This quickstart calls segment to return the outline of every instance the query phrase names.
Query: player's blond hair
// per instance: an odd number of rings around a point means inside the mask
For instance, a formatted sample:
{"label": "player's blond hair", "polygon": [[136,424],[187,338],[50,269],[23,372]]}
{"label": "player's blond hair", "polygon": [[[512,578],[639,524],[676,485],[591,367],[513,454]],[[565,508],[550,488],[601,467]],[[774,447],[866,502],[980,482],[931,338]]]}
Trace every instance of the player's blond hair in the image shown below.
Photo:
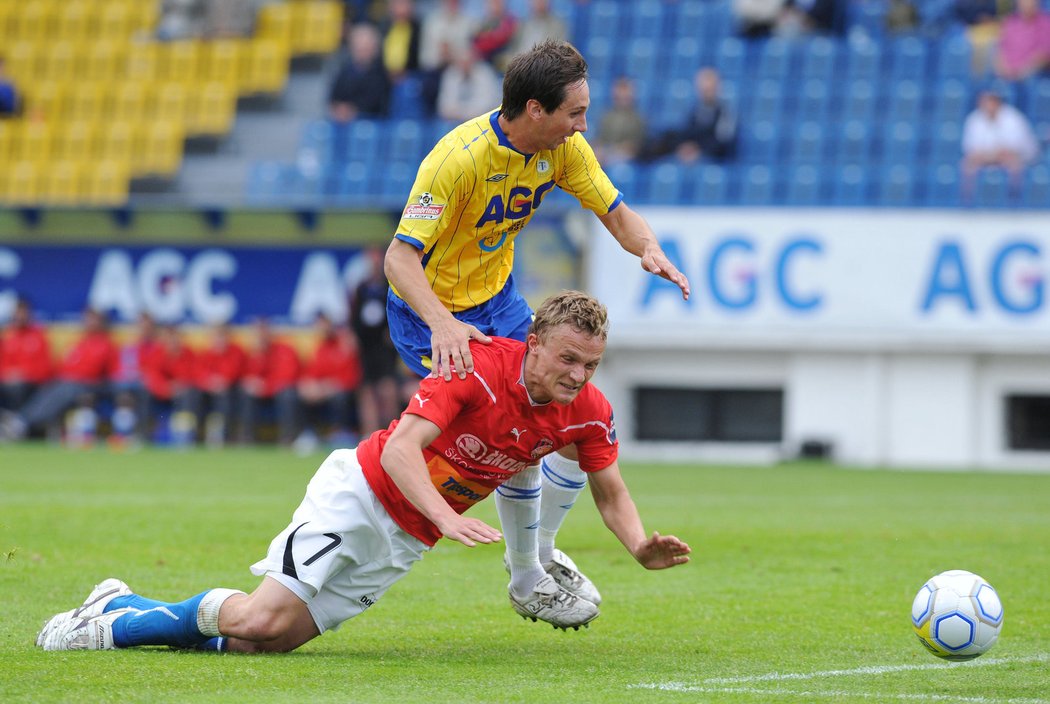
{"label": "player's blond hair", "polygon": [[551,330],[561,325],[568,325],[578,331],[606,342],[608,334],[608,315],[606,307],[596,299],[582,292],[573,290],[565,290],[546,299],[537,310],[528,331],[536,335],[541,341],[545,341]]}

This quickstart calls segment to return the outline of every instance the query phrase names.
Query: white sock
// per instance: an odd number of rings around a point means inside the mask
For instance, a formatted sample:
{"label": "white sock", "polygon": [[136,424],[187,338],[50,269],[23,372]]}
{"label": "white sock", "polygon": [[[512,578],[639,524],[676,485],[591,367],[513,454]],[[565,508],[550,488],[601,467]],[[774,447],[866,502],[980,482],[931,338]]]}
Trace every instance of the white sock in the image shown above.
{"label": "white sock", "polygon": [[541,463],[542,477],[542,486],[538,536],[538,557],[541,563],[547,563],[552,560],[556,536],[567,514],[587,484],[586,473],[581,470],[578,463],[555,452],[544,457]]}
{"label": "white sock", "polygon": [[511,573],[510,590],[518,597],[526,597],[545,574],[538,557],[537,531],[540,508],[540,479],[538,466],[532,466],[512,477],[496,490],[496,504],[506,546],[506,555]]}
{"label": "white sock", "polygon": [[222,588],[211,589],[202,599],[197,609],[197,625],[202,635],[209,637],[216,637],[222,635],[219,630],[219,613],[223,603],[230,597],[239,594],[244,594],[244,591]]}

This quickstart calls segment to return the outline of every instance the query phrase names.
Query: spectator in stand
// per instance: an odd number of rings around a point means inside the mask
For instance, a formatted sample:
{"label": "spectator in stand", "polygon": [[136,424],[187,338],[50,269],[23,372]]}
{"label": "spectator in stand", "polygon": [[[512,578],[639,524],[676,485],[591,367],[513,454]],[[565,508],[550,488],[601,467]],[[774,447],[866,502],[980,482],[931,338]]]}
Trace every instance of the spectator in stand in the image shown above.
{"label": "spectator in stand", "polygon": [[1050,69],[1050,13],[1043,11],[1039,4],[1039,0],[1016,0],[1017,11],[1003,21],[999,40],[996,72],[1003,79],[1014,81],[1024,80],[1030,76]]}
{"label": "spectator in stand", "polygon": [[645,143],[648,128],[645,119],[637,109],[634,82],[629,77],[621,76],[614,81],[612,89],[612,107],[600,118],[597,137],[594,142],[595,152],[603,166],[633,160],[639,157]]}
{"label": "spectator in stand", "polygon": [[204,36],[211,38],[247,38],[252,36],[259,7],[269,0],[206,0],[203,22],[204,26]]}
{"label": "spectator in stand", "polygon": [[795,37],[813,33],[827,34],[840,32],[842,20],[840,15],[839,0],[789,0],[786,5],[786,9],[779,19],[776,28],[776,35]]}
{"label": "spectator in stand", "polygon": [[34,322],[31,303],[25,298],[18,298],[10,324],[0,336],[0,409],[12,411],[21,407],[40,386],[51,379],[53,371],[52,367],[50,346],[45,330]]}
{"label": "spectator in stand", "polygon": [[266,406],[272,407],[276,416],[278,427],[278,443],[289,446],[294,437],[297,404],[298,400],[296,386],[300,370],[300,361],[295,349],[285,342],[276,339],[267,319],[258,319],[254,326],[254,341],[246,359],[245,372],[240,384],[239,439],[244,444],[254,442],[257,434],[257,425],[260,412]]}
{"label": "spectator in stand", "polygon": [[[181,428],[175,428],[175,421],[181,409],[180,398],[189,387],[194,370],[194,354],[190,347],[184,344],[178,331],[174,326],[166,325],[160,328],[156,344],[152,345],[148,353],[143,360],[143,382],[148,395],[150,410],[167,408],[171,414],[171,428],[174,435],[193,435],[194,425],[192,416]],[[165,412],[160,409],[155,415],[158,427],[164,427]]]}
{"label": "spectator in stand", "polygon": [[502,80],[491,65],[481,59],[473,48],[462,49],[455,62],[443,71],[437,102],[437,114],[442,119],[459,123],[475,117],[499,103],[502,97]]}
{"label": "spectator in stand", "polygon": [[19,112],[20,104],[18,91],[13,81],[6,73],[6,63],[4,57],[0,54],[0,119],[15,115]]}
{"label": "spectator in stand", "polygon": [[318,342],[312,357],[303,368],[298,383],[298,394],[303,417],[304,429],[296,443],[304,443],[311,449],[315,446],[318,433],[312,428],[322,425],[328,425],[330,430],[329,440],[334,446],[356,446],[357,437],[352,434],[351,412],[354,392],[360,383],[362,374],[358,343],[348,327],[337,328],[325,314],[319,314],[316,323]]}
{"label": "spectator in stand", "polygon": [[462,11],[460,0],[442,0],[439,6],[424,17],[421,27],[420,54],[420,62],[423,100],[428,114],[436,114],[438,96],[442,74],[445,68],[452,64],[459,51],[472,47],[472,39],[476,31],[476,19]]}
{"label": "spectator in stand", "polygon": [[918,9],[912,0],[890,0],[887,7],[884,21],[886,30],[890,34],[906,34],[915,32],[919,29],[921,20]]}
{"label": "spectator in stand", "polygon": [[696,73],[694,83],[697,94],[696,103],[679,129],[670,131],[658,139],[655,147],[649,150],[648,156],[654,159],[672,152],[681,163],[693,163],[701,159],[708,159],[721,162],[731,160],[735,155],[738,127],[737,117],[734,110],[724,102],[721,96],[721,80],[716,68],[704,67]]}
{"label": "spectator in stand", "polygon": [[87,399],[94,399],[110,377],[116,361],[117,353],[108,328],[108,322],[101,312],[89,308],[84,313],[84,331],[82,336],[63,360],[53,380],[41,386],[16,413],[5,413],[0,424],[0,439],[20,439],[36,428],[51,425],[61,420],[62,415],[77,403],[87,403]]}
{"label": "spectator in stand", "polygon": [[157,38],[162,41],[173,41],[202,36],[204,29],[204,23],[205,5],[204,0],[161,0],[156,33]]}
{"label": "spectator in stand", "polygon": [[972,202],[977,175],[980,170],[986,168],[1004,168],[1009,176],[1011,193],[1014,198],[1018,197],[1026,166],[1038,156],[1039,148],[1031,123],[1018,109],[1003,102],[1002,96],[992,88],[979,94],[977,108],[968,116],[964,124],[962,140],[962,196],[965,203]]}
{"label": "spectator in stand", "polygon": [[127,441],[144,439],[146,428],[150,418],[150,403],[143,377],[146,361],[158,345],[155,322],[149,313],[143,312],[138,316],[134,338],[119,347],[116,364],[110,380],[110,389],[115,401],[115,417],[111,419],[115,433]]}
{"label": "spectator in stand", "polygon": [[759,38],[771,36],[786,12],[786,0],[733,0],[731,8],[737,24],[738,33],[747,38]]}
{"label": "spectator in stand", "polygon": [[966,26],[966,34],[972,48],[971,73],[977,77],[983,77],[988,73],[992,63],[992,57],[999,39],[1001,28],[1001,20],[1007,0],[956,0],[952,13],[952,17]]}
{"label": "spectator in stand", "polygon": [[391,340],[386,308],[389,284],[383,270],[383,249],[372,247],[365,251],[371,265],[370,275],[358,285],[352,294],[350,304],[350,324],[360,346],[363,377],[357,392],[359,432],[362,437],[388,425],[398,415],[402,405],[399,393],[398,354]]}
{"label": "spectator in stand", "polygon": [[513,43],[510,50],[510,56],[527,51],[537,44],[547,39],[563,41],[568,40],[568,31],[564,22],[560,17],[551,12],[549,0],[530,0],[530,14],[520,22],[516,31]]}
{"label": "spectator in stand", "polygon": [[229,437],[229,429],[234,410],[235,395],[245,369],[247,356],[244,348],[234,340],[229,324],[221,323],[212,327],[208,344],[194,355],[194,362],[189,385],[178,400],[178,411],[189,413],[193,420],[193,426],[199,429],[203,425],[205,442],[212,447],[223,446]]}
{"label": "spectator in stand", "polygon": [[389,78],[395,82],[402,80],[406,75],[415,73],[419,68],[419,60],[421,29],[420,21],[417,17],[413,0],[390,0],[387,17],[382,26],[382,49],[383,65]]}
{"label": "spectator in stand", "polygon": [[517,20],[506,7],[505,0],[488,0],[486,14],[482,17],[477,31],[473,39],[473,46],[481,57],[494,65],[497,69],[501,70],[509,58],[508,53],[517,28]]}
{"label": "spectator in stand", "polygon": [[377,29],[370,24],[360,23],[352,27],[347,38],[349,54],[332,83],[329,92],[329,116],[336,123],[348,123],[360,117],[386,117],[389,108],[391,88],[390,80],[384,68],[380,51],[380,35]]}

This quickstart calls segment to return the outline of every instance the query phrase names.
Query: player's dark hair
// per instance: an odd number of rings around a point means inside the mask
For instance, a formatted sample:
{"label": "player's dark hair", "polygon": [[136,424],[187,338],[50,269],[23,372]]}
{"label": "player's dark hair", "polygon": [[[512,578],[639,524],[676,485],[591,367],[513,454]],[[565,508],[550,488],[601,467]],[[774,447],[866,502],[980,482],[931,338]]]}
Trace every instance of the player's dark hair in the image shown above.
{"label": "player's dark hair", "polygon": [[528,332],[536,335],[541,341],[545,340],[550,331],[557,326],[566,324],[578,331],[605,341],[608,334],[608,315],[606,307],[588,294],[573,290],[565,290],[546,299],[536,311]]}
{"label": "player's dark hair", "polygon": [[506,120],[513,120],[524,111],[528,100],[536,99],[547,113],[554,111],[565,101],[567,88],[587,79],[587,62],[571,43],[549,39],[535,45],[532,49],[514,57],[507,68],[503,83],[503,97],[501,113]]}

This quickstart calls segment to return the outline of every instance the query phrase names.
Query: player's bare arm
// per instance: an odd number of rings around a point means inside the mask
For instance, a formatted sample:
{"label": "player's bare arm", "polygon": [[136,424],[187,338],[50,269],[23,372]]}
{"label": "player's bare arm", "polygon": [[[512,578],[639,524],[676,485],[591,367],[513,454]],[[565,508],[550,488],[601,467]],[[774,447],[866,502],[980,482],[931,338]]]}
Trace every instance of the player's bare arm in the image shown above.
{"label": "player's bare arm", "polygon": [[407,499],[425,516],[435,524],[445,537],[472,547],[479,543],[491,543],[500,540],[502,533],[480,520],[460,515],[449,506],[434,487],[431,481],[422,450],[437,438],[442,431],[437,425],[419,416],[405,414],[387,441],[381,456],[381,464]]}
{"label": "player's bare arm", "polygon": [[451,380],[453,367],[461,379],[474,370],[472,355],[469,349],[469,341],[473,339],[487,344],[492,340],[473,326],[457,320],[436,296],[426,278],[421,262],[423,252],[403,241],[395,238],[389,246],[385,257],[384,268],[387,278],[401,296],[431,330],[431,345],[432,375]]}
{"label": "player's bare arm", "polygon": [[675,536],[664,536],[654,532],[651,536],[647,536],[636,507],[623,480],[616,462],[608,467],[589,475],[592,496],[605,524],[624,545],[640,564],[648,569],[664,569],[688,562],[689,546]]}
{"label": "player's bare arm", "polygon": [[625,250],[639,257],[642,268],[651,273],[671,281],[681,289],[683,298],[687,300],[690,294],[690,287],[687,277],[669,260],[657,241],[655,234],[643,217],[622,202],[608,214],[597,216]]}

